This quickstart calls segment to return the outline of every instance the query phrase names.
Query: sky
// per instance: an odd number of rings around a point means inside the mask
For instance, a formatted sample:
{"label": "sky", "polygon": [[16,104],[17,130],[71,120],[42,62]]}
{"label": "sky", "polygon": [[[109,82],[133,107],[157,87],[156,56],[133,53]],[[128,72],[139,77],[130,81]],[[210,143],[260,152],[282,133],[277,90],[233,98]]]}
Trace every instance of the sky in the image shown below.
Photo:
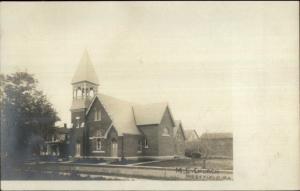
{"label": "sky", "polygon": [[[288,91],[299,58],[294,56],[298,49],[297,22],[298,7],[292,2],[285,3],[275,2],[112,2],[1,2],[1,72],[6,74],[18,71],[26,71],[33,74],[39,80],[39,87],[47,96],[57,111],[62,122],[70,123],[70,109],[72,98],[71,81],[84,50],[88,51],[100,82],[99,92],[122,99],[139,103],[168,102],[174,118],[182,120],[184,129],[196,129],[199,134],[206,132],[232,132],[238,96],[263,91],[262,86],[281,87],[280,91]],[[280,74],[292,74],[284,77]]]}

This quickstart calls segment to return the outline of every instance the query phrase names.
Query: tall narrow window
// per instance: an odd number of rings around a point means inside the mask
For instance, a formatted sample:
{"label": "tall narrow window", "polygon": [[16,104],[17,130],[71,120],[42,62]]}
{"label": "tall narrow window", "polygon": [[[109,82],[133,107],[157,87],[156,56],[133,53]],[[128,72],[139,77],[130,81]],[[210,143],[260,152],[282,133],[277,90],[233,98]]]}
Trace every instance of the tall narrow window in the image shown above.
{"label": "tall narrow window", "polygon": [[80,120],[79,122],[80,118],[78,115],[75,119],[76,119],[76,128],[79,128],[80,126]]}
{"label": "tall narrow window", "polygon": [[96,149],[97,151],[101,151],[102,149],[102,144],[100,139],[97,139],[96,142]]}
{"label": "tall narrow window", "polygon": [[82,92],[80,87],[78,87],[77,92],[77,97],[81,97],[80,98],[82,97]]}
{"label": "tall narrow window", "polygon": [[90,93],[90,97],[92,97],[93,98],[94,96],[94,92],[93,88],[90,88],[90,92],[88,93]]}
{"label": "tall narrow window", "polygon": [[95,113],[94,120],[96,121],[100,121],[101,119],[101,111],[97,109],[95,109]]}
{"label": "tall narrow window", "polygon": [[146,138],[144,140],[144,148],[149,148],[148,142]]}
{"label": "tall narrow window", "polygon": [[83,121],[80,126],[82,129],[85,125],[85,123]]}

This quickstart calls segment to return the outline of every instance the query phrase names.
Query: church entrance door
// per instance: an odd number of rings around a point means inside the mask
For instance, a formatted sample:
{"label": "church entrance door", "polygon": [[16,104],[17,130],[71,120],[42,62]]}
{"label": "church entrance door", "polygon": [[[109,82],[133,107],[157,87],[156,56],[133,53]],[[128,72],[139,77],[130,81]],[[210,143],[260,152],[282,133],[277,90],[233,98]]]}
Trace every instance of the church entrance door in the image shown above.
{"label": "church entrance door", "polygon": [[112,139],[111,144],[111,156],[113,157],[117,157],[118,155],[118,147],[117,140],[116,139]]}
{"label": "church entrance door", "polygon": [[75,156],[78,157],[80,156],[81,148],[80,147],[80,143],[77,143],[76,146],[76,152]]}

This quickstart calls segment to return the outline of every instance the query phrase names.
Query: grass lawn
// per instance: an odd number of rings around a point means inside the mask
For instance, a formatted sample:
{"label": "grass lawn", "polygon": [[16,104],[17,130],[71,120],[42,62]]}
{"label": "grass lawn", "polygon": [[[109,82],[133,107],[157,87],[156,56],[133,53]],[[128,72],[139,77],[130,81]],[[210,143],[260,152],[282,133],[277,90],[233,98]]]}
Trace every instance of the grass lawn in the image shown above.
{"label": "grass lawn", "polygon": [[[175,159],[171,160],[161,161],[145,164],[141,164],[136,166],[149,166],[168,167],[186,167],[193,168],[197,167],[198,168],[202,168],[203,163],[202,159]],[[224,170],[233,170],[233,163],[232,159],[207,159],[206,162],[206,167],[207,169]]]}
{"label": "grass lawn", "polygon": [[92,178],[86,175],[87,176],[82,176],[79,174],[74,173],[70,173],[67,175],[63,175],[57,172],[45,172],[39,171],[41,172],[35,171],[23,171],[19,169],[11,169],[11,171],[6,172],[1,175],[1,179],[4,180],[111,180],[104,177],[98,176],[94,178]]}

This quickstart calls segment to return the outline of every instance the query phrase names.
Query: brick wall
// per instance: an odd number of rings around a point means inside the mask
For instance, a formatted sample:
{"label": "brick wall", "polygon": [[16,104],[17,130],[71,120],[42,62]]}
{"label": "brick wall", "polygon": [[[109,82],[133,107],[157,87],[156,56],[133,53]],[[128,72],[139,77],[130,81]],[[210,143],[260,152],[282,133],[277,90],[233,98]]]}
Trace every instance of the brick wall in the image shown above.
{"label": "brick wall", "polygon": [[[79,110],[75,110],[71,111],[71,121],[75,127],[76,126],[77,126],[79,120],[79,124],[82,124],[80,123],[85,122],[85,109],[77,109]],[[77,117],[81,118],[78,120],[76,120],[76,116]]]}
{"label": "brick wall", "polygon": [[[170,112],[168,108],[167,109],[164,114],[161,122],[159,126],[158,143],[159,143],[158,152],[159,150],[158,154],[161,156],[166,156],[175,155],[175,150],[173,134],[173,129],[175,125],[172,120]],[[169,133],[169,136],[165,136],[163,133],[164,128],[167,128]]]}
{"label": "brick wall", "polygon": [[[107,130],[110,126],[112,122],[108,114],[101,103],[98,99],[96,99],[93,104],[87,116],[86,123],[86,125],[88,133],[87,137],[93,137],[97,136],[97,131],[100,130],[102,136],[104,136]],[[96,145],[97,139],[89,139],[89,151],[88,155],[91,156],[110,156],[111,144],[111,139],[108,139],[100,138],[102,147],[101,151],[97,151],[96,149]],[[95,121],[95,113],[98,109],[101,113],[101,120],[97,121]]]}
{"label": "brick wall", "polygon": [[124,143],[123,141],[124,147],[124,155],[125,157],[136,156],[141,156],[142,154],[142,152],[138,152],[138,142],[139,140],[143,140],[143,137],[140,135],[133,135],[125,134],[124,137]]}
{"label": "brick wall", "polygon": [[[73,128],[72,130],[71,128],[70,135],[70,142],[68,150],[68,155],[74,156],[76,151],[76,144],[80,144],[82,149],[83,147],[83,129],[81,128]],[[83,150],[81,150],[81,155],[83,155]]]}
{"label": "brick wall", "polygon": [[143,126],[139,126],[139,128],[144,134],[147,139],[149,148],[144,148],[143,153],[146,156],[158,156],[158,125],[145,125]]}
{"label": "brick wall", "polygon": [[89,156],[101,156],[110,157],[111,155],[112,140],[114,139],[115,140],[118,142],[118,155],[120,158],[122,151],[122,142],[121,137],[118,137],[118,135],[115,129],[113,128],[112,128],[109,133],[106,139],[103,138],[102,137],[101,142],[103,149],[100,151],[96,151],[96,139],[93,139],[89,141],[90,145],[90,149]]}
{"label": "brick wall", "polygon": [[[103,135],[104,135],[107,129],[108,129],[112,122],[108,114],[105,110],[103,106],[98,99],[96,99],[91,108],[87,116],[86,124],[88,128],[89,136],[96,136],[97,129],[98,130],[100,130],[102,134]],[[101,120],[99,121],[95,121],[94,117],[95,115],[95,109],[100,110],[101,114]]]}
{"label": "brick wall", "polygon": [[185,152],[185,143],[184,136],[182,131],[183,130],[179,128],[177,131],[176,135],[175,136],[175,151],[176,155],[179,155],[184,156]]}

